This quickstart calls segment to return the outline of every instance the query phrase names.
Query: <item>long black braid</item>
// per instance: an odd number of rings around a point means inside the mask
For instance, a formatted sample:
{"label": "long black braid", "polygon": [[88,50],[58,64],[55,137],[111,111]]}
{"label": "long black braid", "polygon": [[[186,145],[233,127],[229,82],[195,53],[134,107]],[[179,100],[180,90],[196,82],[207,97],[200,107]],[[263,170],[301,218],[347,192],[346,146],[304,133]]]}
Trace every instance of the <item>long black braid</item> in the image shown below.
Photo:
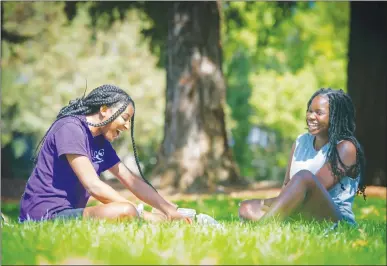
{"label": "long black braid", "polygon": [[[342,90],[334,90],[330,88],[322,88],[313,94],[307,105],[307,110],[308,110],[314,98],[319,95],[322,95],[328,98],[329,102],[329,122],[328,137],[330,145],[327,154],[327,160],[330,164],[334,175],[340,183],[343,190],[344,188],[340,180],[343,177],[347,175],[355,179],[360,173],[360,179],[357,194],[363,194],[364,199],[366,199],[365,190],[366,187],[365,182],[365,159],[364,152],[360,144],[357,140],[355,136],[356,123],[355,122],[355,109],[351,98]],[[348,140],[354,144],[356,148],[356,164],[348,167],[341,161],[337,148],[337,143],[342,140]],[[342,169],[337,166],[339,162]]]}
{"label": "long black braid", "polygon": [[[82,119],[82,121],[93,127],[101,127],[113,122],[131,103],[135,111],[135,104],[131,97],[122,89],[114,85],[106,84],[98,87],[93,90],[85,97],[70,101],[68,105],[62,108],[57,116],[55,121],[47,131],[39,143],[32,158],[34,164],[36,164],[40,150],[49,131],[56,121],[64,117],[71,116],[81,119],[79,116],[93,114],[99,111],[101,106],[114,107],[118,106],[119,104],[123,104],[111,117],[104,121],[96,124],[86,121],[86,119]],[[131,135],[132,143],[136,164],[143,180],[157,192],[157,191],[153,186],[144,176],[141,169],[137,153],[134,137],[134,113],[131,119]]]}

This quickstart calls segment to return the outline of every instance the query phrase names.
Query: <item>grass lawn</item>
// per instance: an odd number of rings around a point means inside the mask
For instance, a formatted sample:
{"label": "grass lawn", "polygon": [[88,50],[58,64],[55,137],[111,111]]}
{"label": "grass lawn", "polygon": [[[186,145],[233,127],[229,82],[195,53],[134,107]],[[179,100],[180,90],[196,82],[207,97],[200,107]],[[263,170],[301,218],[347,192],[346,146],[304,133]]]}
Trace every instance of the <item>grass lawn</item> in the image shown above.
{"label": "grass lawn", "polygon": [[224,225],[224,229],[216,229],[209,226],[189,225],[178,222],[158,225],[138,222],[126,223],[115,223],[103,221],[53,221],[38,223],[28,223],[21,225],[16,222],[18,211],[18,204],[2,204],[2,212],[11,218],[10,224],[2,226],[2,265],[26,264],[30,265],[43,264],[119,264],[123,265],[134,264],[206,264],[327,264],[356,264],[365,265],[386,264],[386,199],[368,198],[365,202],[361,196],[357,196],[354,205],[354,210],[359,227],[352,227],[343,223],[334,231],[325,232],[331,225],[327,223],[320,223],[300,221],[284,222],[272,222],[264,224],[239,222],[237,211],[239,199],[219,195],[211,198],[176,202],[182,207],[194,208],[199,212],[208,214],[214,217]]}

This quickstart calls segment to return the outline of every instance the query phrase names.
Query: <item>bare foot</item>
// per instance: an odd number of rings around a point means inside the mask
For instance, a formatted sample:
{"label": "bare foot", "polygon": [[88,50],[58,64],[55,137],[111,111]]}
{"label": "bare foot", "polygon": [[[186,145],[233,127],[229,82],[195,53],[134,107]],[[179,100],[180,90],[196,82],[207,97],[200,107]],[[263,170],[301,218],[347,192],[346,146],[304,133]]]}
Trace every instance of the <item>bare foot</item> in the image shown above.
{"label": "bare foot", "polygon": [[253,200],[248,200],[244,201],[240,204],[243,214],[242,216],[240,212],[240,216],[243,220],[244,219],[256,221],[260,219],[264,215],[265,215],[269,208],[269,206],[265,205],[263,199],[251,199]]}

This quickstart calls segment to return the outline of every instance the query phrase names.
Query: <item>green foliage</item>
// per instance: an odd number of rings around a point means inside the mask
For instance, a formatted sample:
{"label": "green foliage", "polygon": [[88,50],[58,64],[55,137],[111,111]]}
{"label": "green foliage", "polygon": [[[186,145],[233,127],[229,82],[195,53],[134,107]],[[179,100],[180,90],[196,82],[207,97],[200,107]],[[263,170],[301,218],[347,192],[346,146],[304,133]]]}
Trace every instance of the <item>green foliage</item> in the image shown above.
{"label": "green foliage", "polygon": [[[83,95],[87,78],[89,90],[103,83],[113,83],[126,88],[137,104],[135,134],[140,156],[147,172],[155,162],[155,154],[163,133],[165,94],[165,71],[156,68],[156,64],[163,64],[168,20],[167,11],[170,6],[152,2],[104,2],[86,3],[32,2],[16,3],[2,3],[4,10],[4,28],[9,33],[28,38],[25,42],[13,43],[2,39],[2,148],[7,147],[7,158],[23,157],[32,150],[22,138],[9,147],[19,134],[33,139],[33,147],[38,142],[54,119],[60,108],[70,100]],[[234,141],[233,150],[234,156],[244,175],[257,179],[282,179],[291,146],[296,136],[304,132],[304,118],[306,103],[312,93],[320,87],[346,88],[346,77],[349,7],[348,2],[223,2],[222,15],[223,68],[228,84],[226,114],[227,129]],[[270,135],[269,146],[251,145],[246,142],[253,126],[258,126]],[[121,156],[127,154],[131,144],[128,134],[114,144]]]}
{"label": "green foliage", "polygon": [[[89,14],[92,3],[77,3],[77,13],[70,22],[64,12],[64,3],[54,2],[30,2],[18,3],[4,2],[5,29],[30,38],[26,42],[17,44],[11,44],[5,40],[2,41],[3,52],[2,69],[2,148],[9,144],[18,132],[25,134],[34,134],[34,147],[54,120],[61,107],[68,104],[69,100],[82,97],[85,91],[87,79],[87,92],[101,84],[112,83],[124,88],[136,102],[135,138],[139,148],[140,159],[144,159],[144,164],[148,165],[148,159],[156,155],[156,145],[161,141],[162,133],[165,80],[165,71],[156,67],[158,59],[150,51],[148,42],[141,37],[141,29],[151,23],[137,10],[126,11],[123,20],[114,20],[108,30],[99,29],[93,30],[92,19]],[[120,156],[127,155],[131,147],[130,134],[126,134],[114,144]],[[18,144],[14,154],[9,156],[18,156],[26,150]],[[97,25],[107,24],[106,16],[97,17]]]}
{"label": "green foliage", "polygon": [[[346,88],[347,47],[348,39],[349,4],[344,2],[303,2],[295,3],[291,6],[273,2],[231,2],[224,5],[223,45],[225,58],[223,63],[228,83],[228,124],[235,140],[234,152],[243,174],[259,179],[282,179],[292,143],[297,136],[304,132],[306,104],[313,92],[321,87]],[[276,134],[274,147],[249,146],[246,139],[252,126],[258,126]]]}
{"label": "green foliage", "polygon": [[[129,1],[100,1],[92,3],[89,13],[92,19],[92,26],[97,29],[101,29],[101,27],[107,29],[118,19],[123,20],[128,9],[141,10],[141,12],[138,12],[139,18],[147,21],[147,25],[142,25],[141,32],[144,37],[149,40],[149,49],[156,55],[158,60],[157,65],[160,67],[165,67],[166,53],[166,37],[168,33],[168,13],[170,8],[173,3],[169,2],[145,1],[141,2]],[[99,22],[94,18],[104,17],[103,23]]]}
{"label": "green foliage", "polygon": [[[366,201],[356,196],[354,208],[359,227],[353,227],[346,224],[340,224],[336,231],[325,231],[333,224],[302,221],[260,223],[242,223],[237,217],[238,203],[241,199],[219,195],[190,201],[180,201],[176,203],[183,207],[194,208],[200,213],[205,213],[216,217],[224,226],[224,231],[196,224],[188,225],[176,222],[156,225],[140,222],[125,222],[119,223],[93,220],[32,223],[19,224],[13,220],[2,228],[2,265],[23,264],[35,265],[40,264],[122,264],[166,264],[170,265],[181,264],[190,265],[203,264],[207,265],[228,264],[265,264],[269,265],[282,264],[288,265],[313,264],[327,264],[342,265],[355,264],[386,265],[386,232],[385,199],[370,198]],[[2,212],[9,210],[2,206]]]}

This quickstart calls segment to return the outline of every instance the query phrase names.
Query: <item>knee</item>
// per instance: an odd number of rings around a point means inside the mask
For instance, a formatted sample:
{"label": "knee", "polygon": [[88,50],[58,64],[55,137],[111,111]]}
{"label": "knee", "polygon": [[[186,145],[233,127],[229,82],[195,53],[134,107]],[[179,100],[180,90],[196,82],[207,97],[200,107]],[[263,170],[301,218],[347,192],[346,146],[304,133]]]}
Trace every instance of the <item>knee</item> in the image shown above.
{"label": "knee", "polygon": [[117,203],[117,207],[119,215],[117,216],[120,218],[133,218],[138,217],[138,213],[136,207],[129,203]]}
{"label": "knee", "polygon": [[313,186],[316,184],[317,180],[314,174],[308,170],[299,170],[292,178],[292,180],[303,184],[307,186]]}

